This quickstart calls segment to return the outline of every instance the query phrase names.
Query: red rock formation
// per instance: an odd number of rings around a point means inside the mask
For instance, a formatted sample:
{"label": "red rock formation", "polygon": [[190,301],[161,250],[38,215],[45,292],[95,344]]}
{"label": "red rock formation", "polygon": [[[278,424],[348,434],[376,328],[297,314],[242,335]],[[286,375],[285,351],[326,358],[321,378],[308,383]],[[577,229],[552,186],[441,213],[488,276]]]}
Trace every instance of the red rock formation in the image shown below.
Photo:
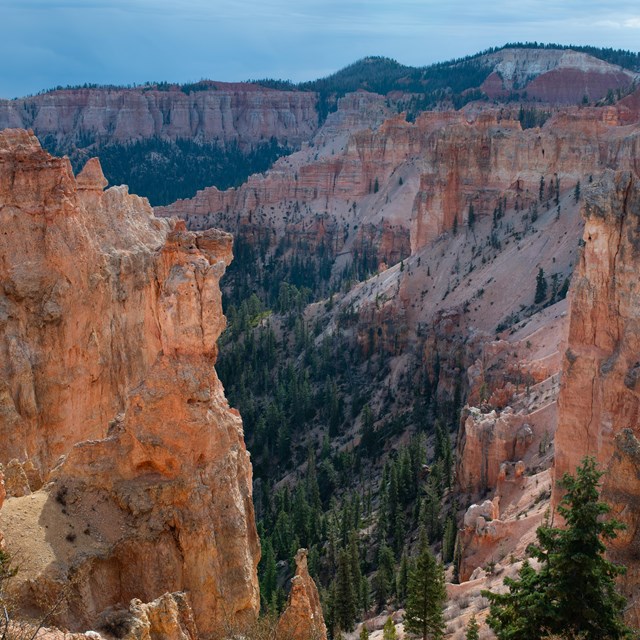
{"label": "red rock formation", "polygon": [[129,606],[128,616],[123,619],[129,628],[122,640],[198,640],[198,635],[193,616],[186,594],[178,592],[171,594],[167,593],[150,603],[143,603],[137,599],[132,600]]}
{"label": "red rock formation", "polygon": [[461,429],[461,440],[459,447],[457,474],[456,479],[460,491],[474,497],[478,496],[489,490],[497,487],[503,462],[517,462],[523,458],[534,438],[533,430],[527,422],[527,416],[516,414],[508,407],[498,415],[495,410],[485,415],[475,408],[471,409]]}
{"label": "red rock formation", "polygon": [[[464,225],[471,203],[477,217],[491,216],[500,201],[524,210],[538,200],[539,180],[544,175],[547,188],[557,177],[563,190],[609,166],[637,167],[639,125],[629,123],[632,112],[627,108],[574,109],[556,114],[543,129],[522,130],[518,121],[503,118],[500,111],[425,113],[409,124],[400,116],[391,117],[375,130],[365,129],[352,134],[346,143],[336,147],[315,147],[281,160],[265,175],[253,176],[239,188],[221,192],[214,188],[205,189],[190,200],[183,200],[157,210],[160,215],[178,215],[194,228],[216,225],[237,234],[248,222],[272,229],[274,241],[318,215],[329,216],[332,225],[346,229],[337,251],[355,254],[369,226],[383,227],[389,232],[377,239],[374,248],[380,262],[406,257],[407,234],[414,254],[456,224]],[[388,245],[398,248],[389,253]]]}
{"label": "red rock formation", "polygon": [[214,637],[224,620],[250,620],[258,611],[257,565],[259,550],[251,497],[251,468],[238,413],[229,408],[214,368],[217,352],[216,341],[224,327],[219,280],[231,258],[231,236],[221,231],[190,232],[180,223],[155,218],[147,202],[118,187],[103,191],[104,181],[98,162],[92,162],[76,181],[67,162],[44,153],[33,135],[24,131],[0,132],[0,219],[5,233],[0,234],[0,370],[0,461],[31,458],[49,481],[43,489],[6,501],[0,513],[0,523],[11,552],[28,559],[18,577],[23,606],[35,606],[40,597],[71,588],[70,608],[58,621],[72,629],[89,628],[106,608],[126,605],[133,597],[148,602],[168,591],[189,591],[198,630],[204,637]]}
{"label": "red rock formation", "polygon": [[326,640],[327,633],[317,588],[307,569],[307,549],[300,549],[295,556],[296,566],[296,572],[291,582],[291,589],[287,605],[278,622],[277,637],[282,640]]}
{"label": "red rock formation", "polygon": [[640,435],[640,365],[637,360],[640,349],[640,299],[637,287],[637,275],[640,262],[640,181],[636,175],[623,172],[614,174],[610,172],[588,192],[584,209],[585,224],[583,253],[573,279],[570,295],[570,323],[568,345],[564,360],[556,446],[555,474],[558,479],[566,472],[574,473],[584,455],[593,455],[607,472],[603,481],[603,496],[613,507],[615,515],[626,523],[628,528],[612,545],[611,556],[629,567],[623,583],[632,600],[630,618],[636,625],[640,619],[640,567],[638,560],[640,518],[638,504],[640,493],[638,442]]}
{"label": "red rock formation", "polygon": [[242,146],[250,146],[274,137],[291,145],[298,145],[310,139],[318,125],[316,93],[297,91],[278,91],[251,84],[211,83],[209,90],[185,93],[176,87],[166,91],[159,91],[151,87],[128,89],[80,89],[58,90],[27,98],[12,100],[0,100],[0,128],[32,128],[38,136],[54,136],[59,143],[75,144],[78,140],[108,142],[124,142],[154,137],[169,139],[184,138],[227,143],[236,141]]}
{"label": "red rock formation", "polygon": [[507,96],[512,92],[526,93],[527,99],[555,104],[576,104],[581,102],[584,96],[594,102],[604,98],[609,90],[624,89],[632,85],[638,74],[583,53],[570,50],[548,50],[514,48],[502,50],[484,57],[495,69],[483,83],[482,89],[490,98],[498,98]]}

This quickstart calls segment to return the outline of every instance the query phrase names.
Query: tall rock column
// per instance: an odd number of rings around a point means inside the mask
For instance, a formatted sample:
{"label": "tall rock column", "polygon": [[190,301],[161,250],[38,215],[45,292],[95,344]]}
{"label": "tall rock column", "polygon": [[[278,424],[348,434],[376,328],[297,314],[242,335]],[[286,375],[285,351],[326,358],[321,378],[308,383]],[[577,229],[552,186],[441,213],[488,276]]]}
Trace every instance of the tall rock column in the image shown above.
{"label": "tall rock column", "polygon": [[[637,625],[640,620],[640,404],[640,288],[638,278],[640,270],[640,179],[630,172],[608,173],[585,194],[584,216],[586,223],[583,239],[584,249],[573,279],[570,295],[570,323],[568,345],[563,365],[563,378],[559,401],[559,420],[555,443],[556,450],[555,473],[557,480],[566,472],[574,473],[584,455],[594,455],[605,473],[602,496],[613,508],[613,514],[628,526],[611,545],[610,557],[629,568],[621,584],[630,598],[629,620]],[[556,487],[555,502],[561,497]]]}

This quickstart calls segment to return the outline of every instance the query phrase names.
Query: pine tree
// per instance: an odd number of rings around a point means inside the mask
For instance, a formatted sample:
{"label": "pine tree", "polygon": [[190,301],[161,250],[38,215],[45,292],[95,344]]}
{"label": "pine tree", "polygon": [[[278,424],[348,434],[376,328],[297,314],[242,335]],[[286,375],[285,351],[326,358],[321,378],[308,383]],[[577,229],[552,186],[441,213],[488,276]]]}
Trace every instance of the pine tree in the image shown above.
{"label": "pine tree", "polygon": [[540,267],[536,279],[536,287],[534,300],[535,304],[539,304],[543,302],[546,298],[547,292],[547,284],[544,273],[542,267]]}
{"label": "pine tree", "polygon": [[396,578],[396,591],[399,602],[404,602],[407,593],[409,574],[409,561],[406,552],[403,552],[400,563],[399,569]]}
{"label": "pine tree", "polygon": [[364,449],[367,455],[372,455],[374,452],[376,441],[376,437],[374,427],[374,421],[373,414],[369,405],[367,403],[362,410],[362,428],[361,445]]}
{"label": "pine tree", "polygon": [[264,606],[269,607],[272,602],[274,594],[277,588],[277,570],[275,554],[270,539],[266,538],[262,544],[262,557],[260,563],[260,587],[261,595]]}
{"label": "pine tree", "polygon": [[606,541],[613,540],[624,526],[614,519],[604,520],[604,516],[611,510],[609,506],[599,500],[598,484],[602,474],[598,469],[594,458],[586,456],[574,477],[565,473],[559,485],[567,491],[557,509],[567,525],[562,529],[545,524],[537,530],[538,544],[529,546],[529,553],[540,562],[540,571],[536,570],[526,561],[515,579],[504,578],[509,591],[503,594],[483,593],[490,601],[491,607],[487,622],[500,640],[537,640],[549,634],[572,634],[585,640],[615,640],[631,637],[631,632],[623,623],[624,598],[616,591],[615,578],[625,572],[624,568],[609,561],[604,557]]}
{"label": "pine tree", "polygon": [[455,585],[460,583],[460,568],[462,560],[462,544],[460,536],[456,535],[454,547],[453,566],[453,574],[452,581]]}
{"label": "pine tree", "polygon": [[383,606],[391,595],[394,584],[394,558],[392,550],[384,543],[381,543],[378,553],[378,569],[374,578],[374,586],[375,600],[379,606]]}
{"label": "pine tree", "polygon": [[465,640],[479,640],[479,626],[474,615],[470,620],[466,628]]}
{"label": "pine tree", "polygon": [[397,633],[395,625],[393,621],[392,617],[389,617],[385,623],[383,630],[383,640],[397,640]]}
{"label": "pine tree", "polygon": [[405,629],[420,636],[424,640],[431,638],[438,640],[443,638],[444,628],[443,606],[446,599],[446,592],[443,566],[437,562],[428,545],[425,532],[421,531],[420,551],[409,577],[408,594],[405,619]]}
{"label": "pine tree", "polygon": [[350,559],[346,550],[341,550],[338,562],[338,570],[336,580],[335,621],[344,631],[350,631],[353,627],[356,616],[356,598],[351,573]]}
{"label": "pine tree", "polygon": [[468,225],[471,230],[473,230],[475,223],[476,218],[474,209],[473,204],[469,204],[468,219]]}
{"label": "pine tree", "polygon": [[443,562],[448,563],[452,561],[454,557],[455,546],[457,530],[455,520],[453,516],[449,515],[446,520],[444,533],[442,550]]}
{"label": "pine tree", "polygon": [[580,182],[581,181],[577,181],[574,191],[574,201],[577,203],[579,201],[581,193]]}
{"label": "pine tree", "polygon": [[368,640],[369,638],[369,633],[364,623],[363,622],[362,627],[359,636],[359,640]]}

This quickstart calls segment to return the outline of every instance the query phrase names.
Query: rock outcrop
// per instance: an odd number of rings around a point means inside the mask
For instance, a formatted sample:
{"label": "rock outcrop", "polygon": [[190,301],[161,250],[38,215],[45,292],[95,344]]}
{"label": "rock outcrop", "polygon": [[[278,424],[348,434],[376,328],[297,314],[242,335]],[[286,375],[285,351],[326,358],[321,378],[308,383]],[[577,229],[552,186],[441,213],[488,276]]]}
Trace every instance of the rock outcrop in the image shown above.
{"label": "rock outcrop", "polygon": [[119,623],[127,629],[121,640],[198,640],[198,635],[189,603],[186,594],[180,592],[171,594],[166,593],[152,602],[144,603],[137,599],[132,600],[127,612],[114,612],[104,617],[100,624],[102,628]]}
{"label": "rock outcrop", "polygon": [[507,48],[485,56],[484,60],[492,65],[493,71],[482,85],[482,89],[492,98],[506,97],[520,91],[530,100],[555,104],[579,104],[585,97],[590,101],[598,101],[605,97],[608,91],[630,88],[638,78],[638,74],[581,52],[569,50]]}
{"label": "rock outcrop", "polygon": [[25,485],[22,497],[7,498],[0,514],[0,524],[12,553],[25,558],[16,588],[24,608],[31,608],[65,590],[70,604],[57,621],[72,630],[89,629],[108,608],[126,606],[133,597],[147,603],[167,592],[188,591],[198,632],[204,637],[215,637],[223,621],[249,621],[256,615],[259,604],[256,568],[260,553],[252,505],[251,468],[238,413],[229,407],[214,368],[217,352],[216,342],[224,326],[219,281],[231,259],[231,236],[221,231],[189,232],[181,222],[156,219],[146,200],[128,194],[125,186],[103,190],[104,179],[96,160],[75,180],[68,161],[47,155],[30,132],[9,130],[0,133],[0,255],[0,463],[18,459],[17,478],[35,466],[47,482],[42,489]]}
{"label": "rock outcrop", "polygon": [[[603,497],[612,505],[615,516],[627,524],[627,528],[612,545],[611,556],[629,568],[622,582],[632,601],[629,617],[636,625],[640,619],[640,564],[637,559],[640,548],[640,482],[639,478],[640,398],[640,295],[637,285],[637,275],[640,264],[640,183],[638,176],[627,172],[608,172],[587,194],[583,212],[586,222],[583,238],[584,247],[570,293],[570,322],[568,344],[563,365],[563,380],[559,400],[559,418],[555,444],[556,448],[555,474],[558,479],[566,472],[574,473],[584,455],[594,455],[606,474],[603,479]],[[556,491],[556,502],[561,495]]]}
{"label": "rock outcrop", "polygon": [[278,623],[277,636],[280,640],[326,640],[327,633],[317,588],[308,572],[307,563],[307,549],[300,549],[295,556],[296,566],[296,571],[291,583],[291,589],[288,600],[287,606],[280,618]]}
{"label": "rock outcrop", "polygon": [[242,147],[249,147],[274,137],[281,143],[297,146],[310,139],[318,127],[317,96],[312,92],[274,90],[252,84],[232,83],[210,83],[199,90],[187,93],[176,86],[166,91],[157,90],[154,86],[135,88],[97,88],[57,90],[26,98],[0,101],[0,128],[31,128],[41,139],[50,135],[64,148],[74,145],[85,147],[94,143],[125,142],[155,137],[172,140],[182,138],[226,144],[236,142]]}

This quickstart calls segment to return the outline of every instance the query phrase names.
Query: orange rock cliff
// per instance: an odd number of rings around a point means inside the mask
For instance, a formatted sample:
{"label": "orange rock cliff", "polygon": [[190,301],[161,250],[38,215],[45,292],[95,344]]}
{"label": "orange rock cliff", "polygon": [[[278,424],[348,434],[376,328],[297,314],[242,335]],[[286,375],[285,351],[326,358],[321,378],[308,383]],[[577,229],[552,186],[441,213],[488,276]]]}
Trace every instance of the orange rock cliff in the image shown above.
{"label": "orange rock cliff", "polygon": [[189,233],[182,222],[156,219],[146,200],[129,194],[125,186],[107,189],[98,161],[91,161],[76,180],[66,159],[54,158],[42,150],[33,134],[20,130],[0,131],[0,348],[0,463],[22,480],[13,495],[10,486],[0,512],[0,526],[9,552],[22,559],[16,591],[23,608],[30,611],[65,589],[70,591],[68,607],[56,622],[74,631],[93,627],[113,608],[127,607],[133,597],[148,603],[168,591],[187,591],[199,635],[212,638],[223,623],[250,620],[258,613],[259,597],[256,569],[260,554],[252,503],[251,467],[239,415],[229,407],[214,368],[217,352],[216,341],[224,326],[219,281],[232,257],[230,235],[216,230]]}
{"label": "orange rock cliff", "polygon": [[[629,598],[629,620],[637,626],[640,622],[640,569],[638,562],[640,515],[639,503],[640,489],[640,302],[637,277],[640,260],[640,180],[632,173],[610,171],[589,191],[583,213],[586,221],[583,239],[584,248],[573,280],[570,295],[569,337],[562,370],[562,386],[558,400],[559,414],[556,438],[555,476],[557,480],[566,472],[572,473],[585,455],[595,456],[605,474],[603,478],[603,497],[612,506],[614,515],[628,526],[611,545],[610,555],[629,569],[621,582]],[[556,489],[556,502],[561,493]]]}

